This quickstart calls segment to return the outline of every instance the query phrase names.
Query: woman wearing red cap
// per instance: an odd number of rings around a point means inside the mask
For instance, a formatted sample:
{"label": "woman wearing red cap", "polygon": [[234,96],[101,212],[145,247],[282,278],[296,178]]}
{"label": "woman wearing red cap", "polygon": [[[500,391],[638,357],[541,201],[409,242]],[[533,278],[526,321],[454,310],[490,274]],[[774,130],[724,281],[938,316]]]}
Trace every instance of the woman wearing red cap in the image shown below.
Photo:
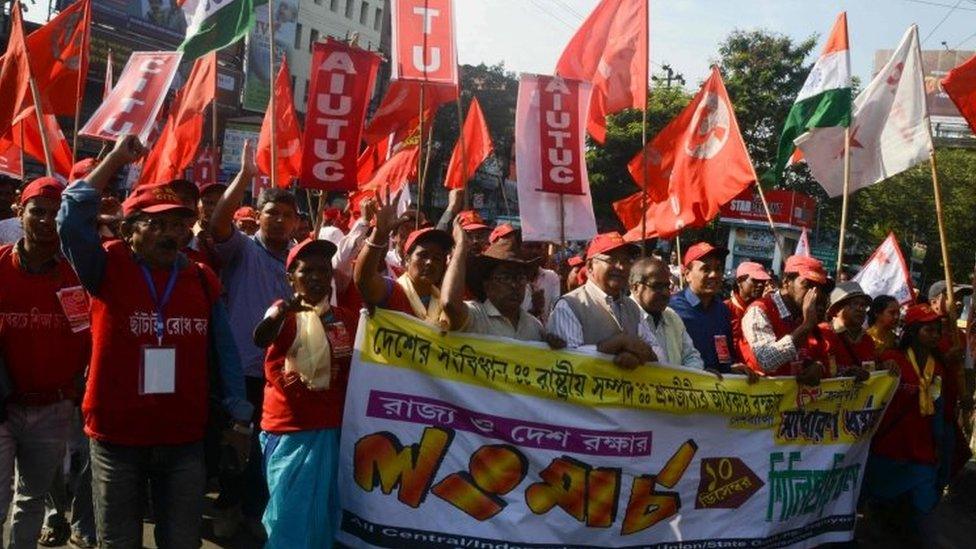
{"label": "woman wearing red cap", "polygon": [[[930,517],[948,481],[948,459],[951,455],[953,426],[951,418],[944,413],[945,402],[942,396],[942,385],[945,373],[943,358],[938,348],[942,328],[940,316],[927,305],[914,305],[907,310],[904,320],[904,330],[897,349],[882,354],[882,359],[895,361],[900,371],[900,382],[874,435],[864,480],[864,494],[870,504],[897,512],[903,500],[911,504],[911,534],[917,547],[934,539]],[[893,527],[898,528],[905,521],[898,521]]]}
{"label": "woman wearing red cap", "polygon": [[357,320],[356,315],[345,308],[330,306],[333,267],[332,258],[338,248],[327,240],[306,240],[291,249],[286,261],[287,278],[295,294],[290,300],[276,302],[255,329],[254,343],[268,349],[264,363],[266,379],[260,437],[270,498],[262,519],[268,536],[266,548],[331,547],[338,524],[338,485],[339,435]]}

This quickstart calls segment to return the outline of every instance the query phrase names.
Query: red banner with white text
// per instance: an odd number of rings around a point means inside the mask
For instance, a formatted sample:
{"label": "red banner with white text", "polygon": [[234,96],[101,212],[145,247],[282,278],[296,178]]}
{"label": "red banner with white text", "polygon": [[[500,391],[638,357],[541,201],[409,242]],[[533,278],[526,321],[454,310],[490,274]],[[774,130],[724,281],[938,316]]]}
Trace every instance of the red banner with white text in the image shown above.
{"label": "red banner with white text", "polygon": [[584,142],[583,138],[585,118],[581,116],[580,88],[583,82],[550,76],[539,76],[537,80],[537,90],[539,105],[539,118],[538,127],[540,143],[541,181],[541,191],[550,193],[583,195],[583,179],[586,173],[583,169]]}
{"label": "red banner with white text", "polygon": [[303,141],[302,170],[300,186],[308,188],[335,191],[351,191],[357,188],[357,164],[365,113],[371,97],[380,59],[376,54],[329,39],[326,43],[315,43],[310,72],[311,76]]}
{"label": "red banner with white text", "polygon": [[130,134],[137,135],[144,143],[151,130],[182,57],[182,52],[133,52],[110,95],[101,104],[79,133],[84,136],[113,141],[124,135]]}
{"label": "red banner with white text", "polygon": [[391,4],[392,10],[392,79],[413,80],[456,85],[458,80],[454,29],[453,0],[393,0]]}

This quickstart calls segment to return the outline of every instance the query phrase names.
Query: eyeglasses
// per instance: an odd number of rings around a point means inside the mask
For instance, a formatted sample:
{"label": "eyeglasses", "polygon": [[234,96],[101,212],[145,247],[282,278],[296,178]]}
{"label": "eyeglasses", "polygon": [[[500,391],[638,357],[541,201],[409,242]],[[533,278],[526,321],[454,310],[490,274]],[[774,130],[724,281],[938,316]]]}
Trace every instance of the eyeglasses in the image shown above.
{"label": "eyeglasses", "polygon": [[595,255],[592,259],[595,259],[608,264],[624,267],[628,267],[633,264],[634,260],[632,257],[626,256]]}
{"label": "eyeglasses", "polygon": [[515,274],[507,273],[490,275],[490,280],[497,283],[505,285],[522,284],[526,284],[530,278],[524,273]]}
{"label": "eyeglasses", "polygon": [[638,283],[650,289],[655,292],[669,292],[673,288],[673,284],[669,281],[665,282],[660,282],[651,284],[644,281]]}
{"label": "eyeglasses", "polygon": [[184,220],[165,220],[157,218],[150,218],[137,220],[136,223],[141,225],[151,232],[159,233],[177,230],[185,230],[187,225]]}

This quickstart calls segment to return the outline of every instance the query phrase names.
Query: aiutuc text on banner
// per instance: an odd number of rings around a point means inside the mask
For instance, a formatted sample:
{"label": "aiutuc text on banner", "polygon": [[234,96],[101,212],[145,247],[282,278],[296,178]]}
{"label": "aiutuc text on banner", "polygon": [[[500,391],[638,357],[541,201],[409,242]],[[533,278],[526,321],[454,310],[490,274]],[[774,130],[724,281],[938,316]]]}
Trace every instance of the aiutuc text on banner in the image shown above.
{"label": "aiutuc text on banner", "polygon": [[879,372],[860,385],[849,379],[828,379],[816,388],[800,388],[792,379],[765,379],[751,386],[739,375],[720,380],[706,372],[652,364],[630,371],[615,367],[602,355],[553,351],[542,345],[464,334],[445,334],[402,314],[380,310],[361,321],[346,402],[339,473],[342,517],[338,541],[356,547],[654,547],[752,546],[773,547],[808,547],[852,538],[857,497],[872,434],[896,386],[897,378]]}
{"label": "aiutuc text on banner", "polygon": [[379,57],[371,52],[330,39],[326,43],[315,43],[311,69],[311,79],[303,141],[301,187],[334,191],[354,191],[357,187],[357,164],[365,113],[371,97],[379,64]]}
{"label": "aiutuc text on banner", "polygon": [[182,52],[133,52],[125,66],[112,92],[100,105],[79,133],[80,135],[113,141],[126,134],[136,135],[144,142],[152,128],[182,57]]}
{"label": "aiutuc text on banner", "polygon": [[457,85],[458,79],[454,29],[453,0],[391,0],[392,39],[392,79],[410,80]]}

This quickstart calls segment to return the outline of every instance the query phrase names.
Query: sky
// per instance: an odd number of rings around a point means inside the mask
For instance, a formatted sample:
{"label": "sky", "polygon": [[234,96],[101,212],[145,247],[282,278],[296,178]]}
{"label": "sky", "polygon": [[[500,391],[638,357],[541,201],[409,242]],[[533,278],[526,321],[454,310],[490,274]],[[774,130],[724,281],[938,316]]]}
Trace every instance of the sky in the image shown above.
{"label": "sky", "polygon": [[[918,23],[922,49],[941,49],[943,40],[950,49],[976,49],[976,0],[650,0],[650,55],[652,75],[660,73],[660,65],[667,64],[684,75],[689,87],[696,87],[707,76],[708,66],[718,57],[718,44],[733,30],[764,29],[784,34],[798,41],[817,33],[819,39],[809,62],[817,56],[837,14],[847,10],[853,73],[865,83],[871,79],[875,49],[895,49],[907,27]],[[467,64],[504,62],[507,69],[516,72],[550,73],[569,39],[599,0],[455,0],[459,63]]]}

